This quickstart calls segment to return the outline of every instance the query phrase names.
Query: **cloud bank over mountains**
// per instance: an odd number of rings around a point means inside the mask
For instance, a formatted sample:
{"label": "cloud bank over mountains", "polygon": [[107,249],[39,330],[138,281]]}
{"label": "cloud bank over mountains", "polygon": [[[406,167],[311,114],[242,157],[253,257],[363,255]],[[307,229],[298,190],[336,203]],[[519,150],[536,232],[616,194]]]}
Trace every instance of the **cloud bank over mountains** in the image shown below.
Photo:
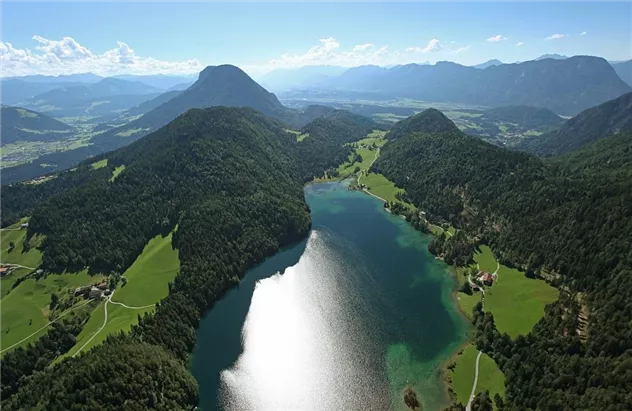
{"label": "cloud bank over mountains", "polygon": [[204,66],[196,59],[184,61],[164,61],[149,57],[139,56],[128,44],[118,41],[116,47],[101,54],[95,53],[72,38],[67,36],[59,40],[52,40],[36,35],[31,38],[36,42],[35,49],[19,49],[7,42],[0,42],[0,58],[3,76],[17,76],[33,74],[55,75],[91,72],[97,74],[106,76],[120,74],[186,74],[199,72]]}

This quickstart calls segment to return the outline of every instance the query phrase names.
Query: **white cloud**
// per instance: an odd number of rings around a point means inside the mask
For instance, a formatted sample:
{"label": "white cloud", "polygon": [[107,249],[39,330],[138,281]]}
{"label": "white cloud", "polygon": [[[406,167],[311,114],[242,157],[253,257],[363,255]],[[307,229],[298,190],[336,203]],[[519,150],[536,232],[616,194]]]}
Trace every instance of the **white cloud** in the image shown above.
{"label": "white cloud", "polygon": [[441,43],[438,39],[431,39],[425,47],[410,47],[405,50],[408,52],[418,52],[422,53],[435,52],[439,51],[443,49],[443,45]]}
{"label": "white cloud", "polygon": [[361,51],[365,51],[371,49],[372,49],[375,47],[374,45],[370,43],[365,43],[367,44],[358,45],[354,46],[353,50],[352,51],[356,52]]}
{"label": "white cloud", "polygon": [[452,50],[449,51],[452,53],[457,54],[469,50],[469,45],[462,47]]}
{"label": "white cloud", "polygon": [[185,74],[199,72],[204,66],[196,59],[184,61],[164,61],[149,57],[139,57],[130,46],[123,42],[117,42],[117,47],[100,54],[95,53],[82,45],[70,37],[65,37],[60,40],[52,40],[36,35],[31,38],[37,42],[35,50],[14,48],[11,43],[0,42],[0,61],[2,68],[3,76],[16,76],[34,74],[56,75],[91,72],[102,75],[129,74]]}
{"label": "white cloud", "polygon": [[547,41],[555,40],[565,38],[563,37],[567,37],[563,34],[556,33],[552,35],[547,37],[546,38]]}
{"label": "white cloud", "polygon": [[492,37],[491,37],[485,40],[488,42],[499,42],[505,40],[509,39],[508,38],[503,36],[500,34],[497,35]]}
{"label": "white cloud", "polygon": [[583,36],[587,34],[587,31],[584,31],[582,32],[578,35]]}
{"label": "white cloud", "polygon": [[353,67],[363,65],[378,65],[385,66],[414,63],[420,63],[418,53],[425,53],[443,50],[443,46],[439,40],[433,39],[424,47],[412,47],[405,50],[392,50],[387,47],[369,43],[357,45],[346,49],[333,37],[319,39],[318,43],[303,53],[291,54],[287,53],[263,63],[244,65],[240,67],[255,78],[274,69],[296,68],[305,66],[326,65],[336,65],[346,67]]}
{"label": "white cloud", "polygon": [[523,46],[525,43],[521,41],[517,43],[516,46],[519,47]]}

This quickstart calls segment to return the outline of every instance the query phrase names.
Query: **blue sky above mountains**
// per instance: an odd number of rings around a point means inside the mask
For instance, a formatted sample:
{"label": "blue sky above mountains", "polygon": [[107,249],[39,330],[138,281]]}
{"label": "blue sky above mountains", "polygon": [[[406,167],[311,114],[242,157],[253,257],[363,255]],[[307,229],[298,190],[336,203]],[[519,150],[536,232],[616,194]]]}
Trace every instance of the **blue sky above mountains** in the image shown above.
{"label": "blue sky above mountains", "polygon": [[474,2],[412,3],[335,3],[331,2],[311,3],[286,2],[278,3],[217,3],[213,2],[177,3],[72,2],[63,3],[3,2],[2,7],[2,24],[0,51],[4,76],[32,74],[67,74],[90,71],[103,75],[122,74],[177,74],[198,72],[206,65],[229,63],[238,65],[254,76],[274,69],[318,65],[356,66],[366,64],[388,65],[449,60],[470,66],[494,58],[505,62],[524,61],[549,53],[568,55],[584,54],[601,56],[611,60],[626,60],[632,58],[632,3],[586,3],[576,2],[554,3]]}

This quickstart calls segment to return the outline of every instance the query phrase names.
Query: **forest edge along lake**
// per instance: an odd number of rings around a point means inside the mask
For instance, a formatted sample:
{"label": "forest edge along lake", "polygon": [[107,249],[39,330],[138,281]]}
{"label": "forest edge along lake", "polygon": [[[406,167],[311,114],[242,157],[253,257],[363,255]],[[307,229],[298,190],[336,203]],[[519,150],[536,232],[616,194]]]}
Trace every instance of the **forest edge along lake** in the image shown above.
{"label": "forest edge along lake", "polygon": [[417,231],[400,217],[384,212],[382,201],[361,192],[348,189],[348,182],[326,182],[306,185],[305,196],[311,210],[313,225],[308,239],[275,255],[249,271],[237,287],[229,291],[201,321],[191,362],[191,369],[200,386],[200,409],[205,410],[326,410],[354,409],[375,410],[406,410],[402,395],[409,386],[414,390],[424,409],[433,410],[449,405],[450,401],[441,367],[467,339],[469,325],[459,311],[453,299],[455,280],[446,264],[434,258],[426,249],[431,236]]}

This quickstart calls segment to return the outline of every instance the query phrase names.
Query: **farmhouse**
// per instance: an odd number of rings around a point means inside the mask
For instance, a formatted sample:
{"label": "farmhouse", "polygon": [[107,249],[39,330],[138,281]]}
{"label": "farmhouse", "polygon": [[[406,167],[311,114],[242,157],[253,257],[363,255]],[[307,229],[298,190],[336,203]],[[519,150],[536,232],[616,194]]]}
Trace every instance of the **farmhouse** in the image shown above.
{"label": "farmhouse", "polygon": [[481,271],[478,275],[478,279],[484,283],[485,285],[490,286],[494,283],[493,282],[494,279],[492,274],[488,272]]}
{"label": "farmhouse", "polygon": [[0,266],[0,277],[4,276],[10,273],[10,266]]}
{"label": "farmhouse", "polygon": [[25,229],[28,228],[28,222],[26,223],[22,223],[20,227],[21,229]]}

